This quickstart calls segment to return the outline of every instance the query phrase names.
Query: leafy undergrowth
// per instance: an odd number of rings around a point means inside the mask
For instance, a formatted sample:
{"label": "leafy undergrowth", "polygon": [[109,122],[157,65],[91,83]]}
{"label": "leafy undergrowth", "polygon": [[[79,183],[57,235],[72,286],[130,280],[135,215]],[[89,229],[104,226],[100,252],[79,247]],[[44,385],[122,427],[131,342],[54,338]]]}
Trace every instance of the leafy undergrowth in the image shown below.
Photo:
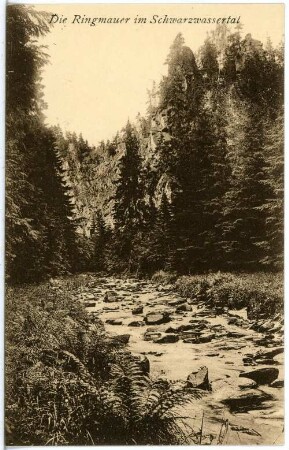
{"label": "leafy undergrowth", "polygon": [[220,272],[201,275],[181,276],[175,282],[174,274],[171,277],[169,273],[161,271],[154,275],[153,280],[164,284],[173,282],[178,292],[183,296],[203,301],[210,306],[226,306],[232,309],[240,309],[246,307],[249,319],[270,319],[277,315],[283,311],[283,273],[222,273]]}
{"label": "leafy undergrowth", "polygon": [[152,380],[144,370],[139,360],[128,352],[120,340],[105,333],[102,323],[96,319],[89,318],[81,304],[73,298],[73,292],[81,282],[80,276],[63,280],[57,286],[47,283],[36,286],[27,286],[7,289],[6,300],[6,445],[69,445],[116,444],[120,445],[149,444],[186,444],[190,433],[190,443],[194,442],[194,432],[186,429],[186,425],[181,418],[182,406],[198,396],[198,392],[179,390],[165,380]]}

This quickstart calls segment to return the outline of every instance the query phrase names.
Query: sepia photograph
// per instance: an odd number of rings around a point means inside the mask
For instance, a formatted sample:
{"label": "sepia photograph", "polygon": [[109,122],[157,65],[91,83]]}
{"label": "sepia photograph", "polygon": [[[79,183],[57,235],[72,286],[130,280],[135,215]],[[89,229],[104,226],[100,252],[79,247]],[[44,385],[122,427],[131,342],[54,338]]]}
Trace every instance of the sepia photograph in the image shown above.
{"label": "sepia photograph", "polygon": [[284,446],[284,417],[284,87],[284,3],[209,4],[195,3],[109,4],[16,4],[6,6],[5,319],[5,446],[139,446],[143,445]]}

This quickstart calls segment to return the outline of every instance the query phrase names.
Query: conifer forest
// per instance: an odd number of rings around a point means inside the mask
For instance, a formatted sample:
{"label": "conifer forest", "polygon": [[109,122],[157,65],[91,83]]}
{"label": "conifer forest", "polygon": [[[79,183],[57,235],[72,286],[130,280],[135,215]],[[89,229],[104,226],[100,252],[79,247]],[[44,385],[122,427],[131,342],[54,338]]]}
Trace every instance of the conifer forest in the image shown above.
{"label": "conifer forest", "polygon": [[41,73],[49,58],[49,51],[37,41],[51,31],[47,16],[30,6],[15,5],[7,7],[6,80],[6,407],[6,445],[279,445],[283,443],[283,395],[283,238],[284,44],[263,43],[237,26],[218,25],[211,29],[198,51],[193,52],[181,33],[176,35],[167,53],[166,75],[147,92],[147,112],[124,124],[111,139],[89,144],[84,136],[45,123],[45,105]]}

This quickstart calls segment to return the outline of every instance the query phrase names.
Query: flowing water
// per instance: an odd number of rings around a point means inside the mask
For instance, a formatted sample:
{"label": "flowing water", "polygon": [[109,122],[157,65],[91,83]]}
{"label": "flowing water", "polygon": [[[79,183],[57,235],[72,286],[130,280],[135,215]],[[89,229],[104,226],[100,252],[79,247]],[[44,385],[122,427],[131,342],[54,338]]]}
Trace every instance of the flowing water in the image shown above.
{"label": "flowing water", "polygon": [[[186,311],[177,311],[179,304],[184,304],[184,299],[169,286],[159,286],[150,282],[132,279],[102,278],[90,278],[82,283],[76,295],[81,301],[94,306],[87,306],[87,311],[102,319],[108,332],[115,335],[130,334],[128,348],[133,354],[146,356],[150,363],[150,373],[152,377],[161,377],[174,381],[185,382],[189,374],[202,366],[207,366],[212,390],[205,392],[203,398],[195,401],[186,409],[185,414],[190,417],[188,422],[194,430],[202,429],[200,434],[202,443],[234,445],[256,444],[261,445],[282,445],[284,436],[283,429],[283,388],[264,385],[249,387],[250,379],[239,377],[239,373],[265,367],[276,367],[279,371],[278,379],[283,380],[283,356],[282,352],[265,364],[252,363],[252,356],[259,351],[267,351],[282,345],[282,335],[278,333],[274,336],[254,331],[251,327],[252,323],[247,320],[246,310],[236,311],[225,311],[217,314],[202,304],[196,304],[188,299]],[[200,343],[190,342],[190,330],[177,334],[181,338],[175,343],[157,343],[152,340],[144,340],[144,333],[149,329],[163,337],[182,325],[200,324],[201,320],[208,342]],[[263,399],[238,408],[230,409],[223,403],[224,399],[250,393]],[[144,318],[149,312],[169,312],[170,322],[158,325],[146,325]],[[143,306],[143,310],[138,313],[132,311],[139,306]],[[248,386],[240,384],[240,380],[247,380]],[[109,299],[104,299],[107,292]]]}

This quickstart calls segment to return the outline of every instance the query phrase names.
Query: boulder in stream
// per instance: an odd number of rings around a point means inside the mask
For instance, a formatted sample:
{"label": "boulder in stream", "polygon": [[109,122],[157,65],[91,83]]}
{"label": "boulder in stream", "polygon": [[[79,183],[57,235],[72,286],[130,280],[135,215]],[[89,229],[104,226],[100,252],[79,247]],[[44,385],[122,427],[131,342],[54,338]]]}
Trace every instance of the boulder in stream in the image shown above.
{"label": "boulder in stream", "polygon": [[187,387],[192,388],[196,388],[204,390],[209,390],[211,389],[208,376],[208,369],[206,366],[202,366],[195,371],[190,374],[187,379]]}
{"label": "boulder in stream", "polygon": [[146,315],[144,319],[147,325],[154,325],[166,323],[170,321],[170,317],[168,313],[166,312],[151,312]]}
{"label": "boulder in stream", "polygon": [[269,367],[267,368],[262,368],[253,370],[249,372],[240,373],[240,377],[250,378],[251,379],[255,381],[259,385],[269,384],[273,382],[274,380],[278,378],[279,372],[278,368],[273,367]]}

